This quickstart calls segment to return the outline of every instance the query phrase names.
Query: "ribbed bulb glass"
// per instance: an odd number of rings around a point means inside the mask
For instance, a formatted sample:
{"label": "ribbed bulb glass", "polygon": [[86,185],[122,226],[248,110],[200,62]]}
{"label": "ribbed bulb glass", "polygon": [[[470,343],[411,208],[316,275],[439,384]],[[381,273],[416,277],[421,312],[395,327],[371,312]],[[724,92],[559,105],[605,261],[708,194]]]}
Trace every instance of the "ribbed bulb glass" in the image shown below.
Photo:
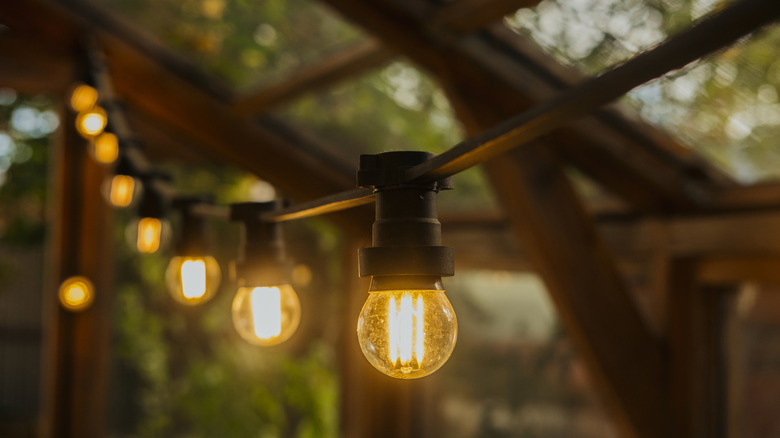
{"label": "ribbed bulb glass", "polygon": [[150,254],[155,253],[165,246],[169,239],[171,233],[170,226],[167,220],[154,217],[144,217],[131,221],[126,230],[126,236],[129,244],[142,254]]}
{"label": "ribbed bulb glass", "polygon": [[76,118],[76,127],[78,132],[85,138],[91,138],[100,134],[107,124],[107,116],[105,110],[98,106],[96,106],[88,110],[79,113]]}
{"label": "ribbed bulb glass", "polygon": [[301,314],[300,300],[291,285],[285,285],[262,287],[240,287],[235,297],[232,306],[232,317],[235,328],[241,337],[250,343],[261,346],[271,346],[279,344],[289,339],[296,330],[300,322]]}
{"label": "ribbed bulb glass", "polygon": [[83,112],[89,110],[97,103],[98,97],[98,93],[96,89],[86,84],[78,84],[73,89],[70,100],[70,105],[73,110],[77,112]]}
{"label": "ribbed bulb glass", "polygon": [[359,343],[364,355],[377,370],[391,377],[403,379],[413,379],[427,376],[440,368],[452,354],[457,338],[457,321],[455,313],[443,290],[397,289],[399,290],[371,290],[358,320],[357,331]]}
{"label": "ribbed bulb glass", "polygon": [[91,152],[94,159],[99,163],[108,164],[113,163],[118,158],[119,150],[119,144],[117,136],[109,132],[103,132],[94,139],[92,143]]}
{"label": "ribbed bulb glass", "polygon": [[208,256],[191,257],[177,256],[171,259],[166,271],[166,283],[170,294],[177,302],[188,305],[202,304],[212,298],[217,291],[221,280],[221,274],[219,265],[214,257]]}
{"label": "ribbed bulb glass", "polygon": [[82,311],[90,306],[94,299],[94,289],[90,280],[82,276],[74,276],[63,281],[59,289],[58,297],[61,304],[65,309],[72,311]]}
{"label": "ribbed bulb glass", "polygon": [[109,203],[115,207],[122,208],[130,206],[135,200],[138,194],[141,190],[141,184],[139,180],[129,175],[117,174],[106,181],[104,188],[104,194]]}

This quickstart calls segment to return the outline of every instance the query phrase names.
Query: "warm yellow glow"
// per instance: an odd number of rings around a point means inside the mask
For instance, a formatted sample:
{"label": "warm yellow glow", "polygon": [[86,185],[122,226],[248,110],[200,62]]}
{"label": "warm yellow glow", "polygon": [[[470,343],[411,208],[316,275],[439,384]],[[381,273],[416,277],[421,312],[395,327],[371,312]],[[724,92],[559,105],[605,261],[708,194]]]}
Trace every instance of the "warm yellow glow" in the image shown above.
{"label": "warm yellow glow", "polygon": [[107,122],[106,112],[100,107],[97,106],[84,112],[79,113],[76,119],[76,128],[81,135],[87,138],[93,137],[101,133],[105,127]]}
{"label": "warm yellow glow", "polygon": [[381,372],[394,378],[411,379],[426,376],[440,368],[450,356],[457,339],[457,320],[451,305],[442,290],[386,290],[370,292],[358,322],[358,338],[362,351],[371,364]]}
{"label": "warm yellow glow", "polygon": [[422,362],[424,355],[424,330],[423,299],[421,294],[417,298],[417,302],[413,304],[411,295],[406,291],[401,297],[400,305],[397,305],[394,297],[390,297],[388,320],[389,328],[388,332],[389,346],[389,360],[398,366],[413,366],[413,360],[418,364]]}
{"label": "warm yellow glow", "polygon": [[159,249],[161,240],[162,226],[162,222],[159,218],[146,217],[140,219],[138,223],[136,247],[140,253],[154,253]]}
{"label": "warm yellow glow", "polygon": [[217,292],[221,278],[220,268],[216,260],[212,256],[192,257],[177,256],[172,258],[166,271],[166,281],[169,291],[174,299],[183,304],[194,305],[206,302]]}
{"label": "warm yellow glow", "polygon": [[113,134],[109,132],[103,132],[95,138],[92,145],[93,149],[92,150],[95,160],[101,163],[108,164],[114,162],[118,157],[119,151],[118,138]]}
{"label": "warm yellow glow", "polygon": [[187,260],[182,264],[181,273],[183,294],[187,299],[200,298],[206,293],[206,268],[204,260]]}
{"label": "warm yellow glow", "polygon": [[246,340],[256,345],[267,346],[275,345],[284,342],[292,336],[300,322],[300,303],[296,293],[290,285],[281,285],[280,286],[258,287],[244,287],[240,288],[233,302],[233,322],[238,333]]}
{"label": "warm yellow glow", "polygon": [[96,89],[86,84],[79,84],[73,88],[70,101],[70,105],[73,110],[77,112],[83,112],[89,110],[97,103],[98,97],[98,93]]}
{"label": "warm yellow glow", "polygon": [[73,311],[80,311],[85,309],[90,306],[94,298],[93,286],[87,278],[82,276],[75,276],[67,279],[62,283],[59,289],[59,299],[62,306],[67,309]]}
{"label": "warm yellow glow", "polygon": [[257,287],[252,290],[251,295],[251,301],[253,320],[254,332],[257,337],[263,339],[267,339],[278,336],[281,332],[281,315],[282,311],[281,306],[281,293],[278,287]]}
{"label": "warm yellow glow", "polygon": [[133,200],[135,191],[135,179],[128,175],[116,175],[112,178],[109,190],[109,200],[112,205],[118,207],[125,207],[131,204]]}

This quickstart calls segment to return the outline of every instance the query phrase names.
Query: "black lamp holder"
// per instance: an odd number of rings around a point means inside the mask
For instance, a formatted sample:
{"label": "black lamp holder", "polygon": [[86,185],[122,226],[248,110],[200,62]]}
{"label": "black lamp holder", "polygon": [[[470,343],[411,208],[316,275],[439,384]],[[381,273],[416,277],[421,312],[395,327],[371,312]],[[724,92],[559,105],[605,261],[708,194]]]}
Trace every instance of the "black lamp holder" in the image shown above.
{"label": "black lamp holder", "polygon": [[142,187],[141,197],[137,213],[139,217],[147,217],[161,219],[165,217],[168,207],[168,203],[166,198],[154,185],[154,180],[160,180],[169,181],[170,177],[166,174],[156,173],[148,173],[140,176]]}
{"label": "black lamp holder", "polygon": [[376,215],[372,230],[373,237],[372,246],[359,249],[360,276],[374,276],[372,290],[427,289],[441,277],[454,275],[454,251],[452,247],[441,246],[441,224],[438,220],[436,200],[438,191],[453,189],[452,177],[426,184],[405,182],[405,171],[433,157],[433,153],[413,151],[400,151],[361,156],[357,180],[358,187],[373,188],[376,194]]}
{"label": "black lamp holder", "polygon": [[173,199],[171,203],[172,208],[179,212],[180,218],[179,234],[175,249],[175,253],[179,256],[196,257],[201,257],[208,254],[209,245],[207,239],[206,224],[205,217],[193,213],[193,207],[200,204],[213,204],[213,197],[208,195],[189,195],[187,196],[179,196]]}
{"label": "black lamp holder", "polygon": [[243,236],[239,253],[239,257],[235,264],[235,272],[239,286],[272,286],[290,283],[291,264],[287,257],[279,223],[261,220],[261,214],[269,212],[278,208],[278,203],[274,201],[264,202],[237,203],[230,206],[230,220],[243,223]]}

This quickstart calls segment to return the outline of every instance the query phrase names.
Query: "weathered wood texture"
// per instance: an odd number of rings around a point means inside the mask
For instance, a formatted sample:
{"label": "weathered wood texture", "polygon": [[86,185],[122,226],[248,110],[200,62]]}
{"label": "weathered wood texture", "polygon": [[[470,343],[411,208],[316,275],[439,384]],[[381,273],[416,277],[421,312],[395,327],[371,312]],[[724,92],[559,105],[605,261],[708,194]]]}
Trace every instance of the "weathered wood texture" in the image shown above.
{"label": "weathered wood texture", "polygon": [[[113,263],[110,224],[110,210],[100,193],[100,187],[107,173],[90,159],[86,151],[85,142],[75,131],[73,113],[62,110],[62,127],[54,158],[53,199],[55,204],[50,213],[53,225],[51,244],[52,271],[45,297],[45,310],[52,322],[49,328],[44,370],[46,374],[44,417],[44,437],[105,437],[108,413],[106,399],[109,366],[110,320]],[[87,310],[76,313],[65,310],[58,303],[58,288],[61,281],[73,275],[83,275],[91,279],[95,287],[95,300]]]}
{"label": "weathered wood texture", "polygon": [[696,261],[688,259],[674,261],[672,266],[669,286],[674,298],[669,301],[669,326],[667,332],[669,337],[671,370],[670,391],[670,404],[673,414],[673,436],[683,438],[728,438],[729,422],[733,420],[728,399],[730,358],[735,356],[728,352],[726,331],[733,314],[734,297],[737,290],[735,286],[701,287],[697,284],[696,271]]}
{"label": "weathered wood texture", "polygon": [[237,101],[233,108],[236,113],[243,116],[250,116],[268,111],[272,108],[291,101],[302,96],[307,93],[317,91],[337,84],[342,81],[383,65],[389,62],[397,55],[393,52],[374,40],[368,40],[342,53],[337,54],[299,72],[288,79],[264,88],[256,93],[245,97]]}

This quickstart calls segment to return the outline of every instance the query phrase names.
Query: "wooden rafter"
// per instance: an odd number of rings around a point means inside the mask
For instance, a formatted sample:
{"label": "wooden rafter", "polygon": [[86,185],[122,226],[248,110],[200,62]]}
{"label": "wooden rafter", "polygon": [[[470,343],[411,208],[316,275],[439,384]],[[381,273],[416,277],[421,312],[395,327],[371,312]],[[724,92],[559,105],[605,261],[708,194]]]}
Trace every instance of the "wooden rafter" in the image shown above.
{"label": "wooden rafter", "polygon": [[378,67],[388,62],[396,55],[375,40],[368,40],[343,52],[323,60],[283,81],[264,88],[258,92],[247,96],[237,101],[234,106],[234,110],[238,115],[249,116],[265,112],[274,107],[293,100],[307,93],[320,90],[336,84],[346,79]]}
{"label": "wooden rafter", "polygon": [[[550,69],[534,60],[545,56],[539,53],[525,54],[488,33],[459,38],[446,38],[428,30],[415,12],[405,7],[409,2],[362,2],[355,0],[326,0],[343,14],[438,76],[444,86],[466,89],[511,110],[508,114],[516,114],[555,95],[567,87],[570,79],[559,75],[560,68]],[[729,181],[709,166],[687,154],[678,153],[683,147],[672,148],[659,143],[659,135],[645,135],[648,127],[610,112],[605,115],[599,113],[561,131],[552,144],[565,143],[571,149],[578,148],[596,155],[603,166],[581,165],[582,170],[612,190],[641,211],[682,211],[699,209],[707,191],[730,185]]]}
{"label": "wooden rafter", "polygon": [[461,0],[447,3],[435,9],[431,15],[431,26],[441,28],[451,32],[460,33],[473,32],[502,19],[505,16],[522,8],[534,7],[542,0]]}

